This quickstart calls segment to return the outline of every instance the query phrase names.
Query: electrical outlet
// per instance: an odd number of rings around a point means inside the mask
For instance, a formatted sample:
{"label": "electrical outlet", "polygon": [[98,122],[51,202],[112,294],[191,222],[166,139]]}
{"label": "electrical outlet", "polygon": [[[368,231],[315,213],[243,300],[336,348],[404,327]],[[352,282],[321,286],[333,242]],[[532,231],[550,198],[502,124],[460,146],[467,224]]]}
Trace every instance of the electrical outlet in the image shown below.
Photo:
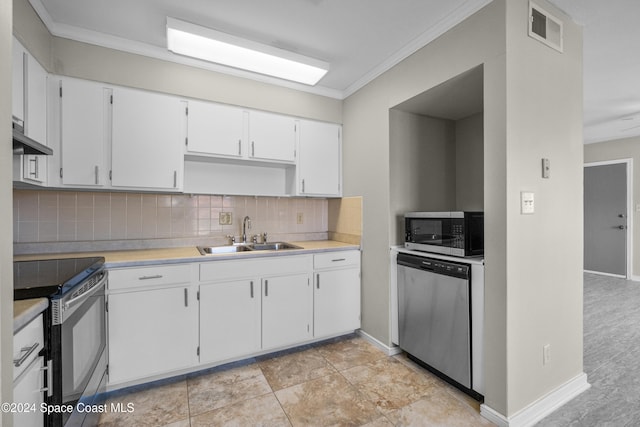
{"label": "electrical outlet", "polygon": [[303,224],[304,222],[304,214],[302,212],[298,212],[297,215],[297,224]]}
{"label": "electrical outlet", "polygon": [[219,215],[219,225],[232,225],[232,213],[230,212],[220,212]]}
{"label": "electrical outlet", "polygon": [[550,352],[550,344],[547,344],[543,346],[543,366],[549,364],[551,355]]}

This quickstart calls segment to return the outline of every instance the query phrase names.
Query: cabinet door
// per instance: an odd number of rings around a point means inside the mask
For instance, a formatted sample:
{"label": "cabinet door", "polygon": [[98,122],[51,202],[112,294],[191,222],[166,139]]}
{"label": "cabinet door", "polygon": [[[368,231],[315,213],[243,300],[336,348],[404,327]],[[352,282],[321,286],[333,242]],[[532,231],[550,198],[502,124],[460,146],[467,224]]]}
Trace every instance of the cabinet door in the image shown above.
{"label": "cabinet door", "polygon": [[29,405],[29,410],[19,411],[15,412],[13,416],[14,426],[27,427],[40,427],[44,425],[44,416],[40,409],[40,405],[44,402],[44,398],[42,390],[44,385],[43,368],[43,357],[38,357],[22,374],[14,383],[13,398],[13,402],[22,405]]}
{"label": "cabinet door", "polygon": [[341,129],[340,125],[301,120],[299,124],[299,147],[300,151],[298,181],[300,195],[316,195],[333,196],[341,194],[341,141],[340,137]]}
{"label": "cabinet door", "polygon": [[178,191],[182,188],[183,160],[183,148],[186,136],[185,132],[186,108],[185,103],[174,97],[166,95],[122,88],[113,88],[112,185],[116,187]]}
{"label": "cabinet door", "polygon": [[353,331],[360,328],[360,268],[317,272],[314,278],[314,337],[318,338]]}
{"label": "cabinet door", "polygon": [[15,37],[13,37],[12,52],[12,115],[21,121],[24,121],[25,115],[24,99],[25,97],[25,66],[27,55],[26,51],[22,45],[18,41]]}
{"label": "cabinet door", "polygon": [[109,342],[109,384],[116,384],[161,374],[193,366],[197,363],[198,306],[194,291],[187,286],[113,294],[108,296]]}
{"label": "cabinet door", "polygon": [[270,349],[304,341],[311,338],[312,304],[313,295],[308,274],[295,275],[264,278],[262,282],[262,339],[263,349]]}
{"label": "cabinet door", "polygon": [[284,116],[256,111],[251,111],[249,117],[249,158],[286,162],[295,162],[295,121],[293,117]]}
{"label": "cabinet door", "polygon": [[108,136],[110,106],[109,101],[111,90],[101,84],[89,81],[65,78],[60,80],[60,118],[61,148],[61,169],[60,173],[63,185],[97,187],[104,186],[108,175],[105,158],[105,148]]}
{"label": "cabinet door", "polygon": [[215,362],[254,353],[260,350],[261,342],[260,331],[260,281],[245,280],[222,283],[200,285],[200,363],[206,363]]}
{"label": "cabinet door", "polygon": [[191,153],[199,153],[235,157],[242,157],[243,151],[244,118],[245,113],[242,109],[218,104],[196,101],[188,101],[187,133],[188,137],[187,151]]}
{"label": "cabinet door", "polygon": [[[26,78],[25,127],[25,134],[36,141],[47,146],[47,80],[48,76],[46,71],[38,62],[34,57],[28,54],[26,57]],[[42,155],[25,155],[23,160],[24,164],[24,172],[23,179],[42,184],[46,182],[47,172],[47,160],[48,156]]]}

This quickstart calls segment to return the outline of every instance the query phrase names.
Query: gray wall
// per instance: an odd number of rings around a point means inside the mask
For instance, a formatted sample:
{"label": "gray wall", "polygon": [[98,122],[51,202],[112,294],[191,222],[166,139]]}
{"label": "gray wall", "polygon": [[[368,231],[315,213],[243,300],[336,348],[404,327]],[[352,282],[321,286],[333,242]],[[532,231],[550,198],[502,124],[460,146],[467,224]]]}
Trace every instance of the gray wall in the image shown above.
{"label": "gray wall", "polygon": [[[632,198],[636,204],[640,199],[640,158],[640,137],[633,137],[584,145],[584,163],[633,158],[633,175],[632,179],[633,191]],[[633,258],[632,274],[637,281],[640,276],[640,236],[640,227],[636,225],[640,216],[639,212],[632,208],[633,215],[632,220],[634,225],[633,230],[632,248]]]}
{"label": "gray wall", "polygon": [[[581,29],[565,19],[565,54],[560,54],[526,36],[528,0],[494,0],[491,4],[346,99],[344,105],[345,193],[364,195],[363,251],[363,329],[385,343],[389,343],[389,289],[388,246],[396,242],[395,184],[399,160],[391,157],[392,150],[390,108],[476,66],[483,65],[484,74],[483,159],[486,268],[485,341],[486,405],[509,417],[582,372],[582,147]],[[520,191],[535,191],[539,210],[532,216],[521,216],[519,209]],[[549,157],[554,165],[553,179],[543,181],[540,176],[541,157]],[[554,350],[553,362],[543,367],[541,361],[542,346],[549,342]],[[561,14],[545,2],[547,9]],[[558,216],[568,219],[559,223]]]}
{"label": "gray wall", "polygon": [[484,143],[483,114],[480,113],[455,121],[456,162],[455,176],[456,188],[455,210],[468,211],[482,211],[484,207]]}
{"label": "gray wall", "polygon": [[[12,221],[12,178],[11,123],[11,59],[11,52],[12,4],[10,0],[0,0],[0,58],[4,58],[0,63],[0,148],[0,203],[0,235],[0,402],[12,402],[13,391],[13,366],[12,362],[13,350],[13,264],[12,229],[9,225]],[[13,425],[12,414],[3,411],[0,417],[0,425],[7,426]]]}
{"label": "gray wall", "polygon": [[455,203],[456,185],[455,174],[456,162],[455,139],[455,126],[453,121],[433,118],[394,109],[389,109],[390,135],[389,140],[390,184],[390,210],[392,219],[391,242],[399,246],[404,240],[404,213],[410,211],[438,211],[453,210]]}

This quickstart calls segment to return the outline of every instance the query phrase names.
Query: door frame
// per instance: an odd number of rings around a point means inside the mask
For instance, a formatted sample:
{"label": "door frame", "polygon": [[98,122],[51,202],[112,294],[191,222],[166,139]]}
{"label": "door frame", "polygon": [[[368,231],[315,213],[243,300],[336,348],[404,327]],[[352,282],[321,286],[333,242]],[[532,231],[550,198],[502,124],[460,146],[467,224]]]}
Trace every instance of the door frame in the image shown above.
{"label": "door frame", "polygon": [[623,277],[629,280],[633,278],[633,211],[633,158],[623,158],[619,159],[584,163],[583,169],[588,167],[618,164],[626,164],[626,217],[627,221],[626,236],[626,272],[625,276],[586,270],[584,272],[615,277]]}

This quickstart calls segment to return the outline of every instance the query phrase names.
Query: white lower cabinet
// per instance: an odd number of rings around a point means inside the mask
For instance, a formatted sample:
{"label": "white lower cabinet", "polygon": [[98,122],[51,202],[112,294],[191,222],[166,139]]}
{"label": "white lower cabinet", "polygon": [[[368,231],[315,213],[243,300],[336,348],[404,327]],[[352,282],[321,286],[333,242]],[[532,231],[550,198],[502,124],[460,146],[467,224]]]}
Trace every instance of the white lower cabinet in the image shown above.
{"label": "white lower cabinet", "polygon": [[267,351],[291,347],[317,339],[352,332],[360,327],[360,252],[356,250],[317,254],[270,256],[255,258],[115,269],[110,271],[108,305],[109,387],[122,386],[248,357]]}
{"label": "white lower cabinet", "polygon": [[262,337],[263,349],[276,348],[308,340],[313,337],[311,330],[313,297],[308,273],[295,275],[270,277],[262,279]]}
{"label": "white lower cabinet", "polygon": [[261,347],[261,315],[260,282],[250,279],[200,285],[200,363],[210,363],[230,359],[259,351]]}
{"label": "white lower cabinet", "polygon": [[[198,310],[197,291],[191,287],[189,271],[191,266],[186,264],[179,266],[162,266],[155,268],[147,267],[136,269],[115,270],[111,272],[109,288],[118,289],[108,294],[109,384],[120,384],[192,367],[197,364],[198,328]],[[184,283],[166,283],[180,280],[175,275],[182,270],[185,274],[181,279]],[[132,288],[126,288],[128,282]]]}
{"label": "white lower cabinet", "polygon": [[360,328],[361,321],[360,256],[360,251],[347,251],[341,252],[318,254],[314,256],[314,337],[318,338],[351,332]]}
{"label": "white lower cabinet", "polygon": [[37,355],[44,346],[43,327],[43,316],[39,315],[14,335],[13,372],[13,402],[17,405],[13,417],[13,426],[35,427],[44,425],[44,417],[39,407],[44,401],[44,358]]}

